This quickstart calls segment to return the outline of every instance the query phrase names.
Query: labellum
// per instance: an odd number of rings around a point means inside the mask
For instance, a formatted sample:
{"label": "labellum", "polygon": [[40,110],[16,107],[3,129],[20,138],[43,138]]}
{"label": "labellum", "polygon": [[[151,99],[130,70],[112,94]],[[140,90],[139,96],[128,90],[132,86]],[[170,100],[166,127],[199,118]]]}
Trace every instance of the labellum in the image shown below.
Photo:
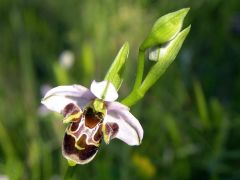
{"label": "labellum", "polygon": [[99,112],[96,112],[92,106],[87,106],[82,112],[80,108],[76,105],[70,102],[64,109],[62,113],[65,117],[63,121],[71,122],[67,128],[65,134],[63,142],[63,155],[69,160],[79,164],[83,164],[87,163],[93,159],[97,152],[103,136],[102,129],[102,124],[104,117],[103,113]]}

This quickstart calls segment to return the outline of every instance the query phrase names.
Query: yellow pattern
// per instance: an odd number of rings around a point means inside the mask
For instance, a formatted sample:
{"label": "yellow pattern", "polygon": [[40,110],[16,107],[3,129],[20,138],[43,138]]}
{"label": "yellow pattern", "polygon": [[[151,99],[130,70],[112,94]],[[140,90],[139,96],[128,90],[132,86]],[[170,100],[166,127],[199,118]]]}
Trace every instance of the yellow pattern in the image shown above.
{"label": "yellow pattern", "polygon": [[63,123],[68,123],[72,121],[74,119],[80,118],[80,117],[82,113],[80,110],[78,113],[71,115],[63,119]]}

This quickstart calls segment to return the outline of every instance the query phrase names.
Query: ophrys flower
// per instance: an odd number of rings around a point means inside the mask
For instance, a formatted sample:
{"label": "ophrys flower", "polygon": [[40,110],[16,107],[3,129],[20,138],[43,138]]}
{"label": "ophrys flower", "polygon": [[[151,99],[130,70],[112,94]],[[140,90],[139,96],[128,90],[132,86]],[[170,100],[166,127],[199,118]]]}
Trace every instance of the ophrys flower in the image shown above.
{"label": "ophrys flower", "polygon": [[84,164],[90,162],[95,157],[102,139],[108,144],[112,138],[117,138],[123,141],[129,145],[138,145],[141,143],[143,136],[143,130],[139,122],[129,111],[128,107],[120,103],[115,101],[118,97],[118,94],[115,88],[110,82],[106,81],[99,82],[93,81],[91,85],[90,90],[80,85],[64,86],[59,86],[54,88],[47,92],[42,102],[48,109],[61,113],[64,116],[63,123],[69,123],[65,133],[62,148],[63,156],[74,164]]}

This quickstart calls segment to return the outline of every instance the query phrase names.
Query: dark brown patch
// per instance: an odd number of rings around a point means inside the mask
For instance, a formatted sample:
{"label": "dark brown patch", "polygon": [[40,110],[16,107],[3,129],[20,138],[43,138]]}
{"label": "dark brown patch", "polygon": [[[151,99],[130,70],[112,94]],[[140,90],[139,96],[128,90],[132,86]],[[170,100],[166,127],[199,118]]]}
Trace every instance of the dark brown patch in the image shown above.
{"label": "dark brown patch", "polygon": [[98,129],[93,138],[96,142],[97,141],[101,140],[103,135],[102,130],[102,125],[100,125]]}
{"label": "dark brown patch", "polygon": [[79,126],[80,122],[81,121],[74,121],[76,122],[72,122],[70,128],[71,131],[73,132],[77,130]]}
{"label": "dark brown patch", "polygon": [[107,124],[106,122],[106,130],[105,130],[107,135],[111,134],[110,135],[112,139],[117,133],[119,129],[119,125],[118,127],[117,123],[112,123],[108,122]]}
{"label": "dark brown patch", "polygon": [[97,124],[103,120],[102,117],[103,119],[102,113],[98,112],[99,113],[95,113],[91,107],[88,107],[85,112],[85,125],[89,128],[94,128]]}
{"label": "dark brown patch", "polygon": [[76,143],[80,148],[85,148],[87,146],[86,142],[87,136],[84,134],[83,134]]}
{"label": "dark brown patch", "polygon": [[98,149],[99,148],[93,145],[87,145],[85,141],[86,141],[86,135],[83,135],[79,140],[78,145],[85,148],[82,150],[80,150],[75,147],[75,139],[71,136],[67,134],[65,134],[63,144],[63,150],[66,156],[75,155],[80,159],[78,160],[82,160],[82,161],[86,160],[90,158],[94,155],[95,155]]}
{"label": "dark brown patch", "polygon": [[72,136],[65,133],[63,144],[63,148],[65,153],[68,154],[74,154],[76,148],[75,147],[75,140]]}
{"label": "dark brown patch", "polygon": [[90,158],[94,155],[95,155],[98,149],[99,148],[93,145],[89,145],[83,150],[79,151],[79,155],[78,153],[79,157],[79,159],[84,160],[86,160]]}
{"label": "dark brown patch", "polygon": [[66,105],[62,112],[63,116],[66,117],[70,116],[71,115],[77,114],[80,110],[80,108],[76,105],[73,103],[68,103],[70,104]]}
{"label": "dark brown patch", "polygon": [[103,121],[103,117],[104,119],[103,114],[104,113],[98,112],[97,112],[95,116],[97,116],[95,117],[99,119],[99,121]]}

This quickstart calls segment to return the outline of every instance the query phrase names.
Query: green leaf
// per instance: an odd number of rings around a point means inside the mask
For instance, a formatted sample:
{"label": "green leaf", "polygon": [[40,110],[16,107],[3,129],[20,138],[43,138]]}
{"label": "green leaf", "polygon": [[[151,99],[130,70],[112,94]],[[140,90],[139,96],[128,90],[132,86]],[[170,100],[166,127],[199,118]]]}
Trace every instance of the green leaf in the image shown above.
{"label": "green leaf", "polygon": [[182,27],[183,21],[188,12],[190,8],[185,8],[168,14],[161,17],[156,21],[151,30],[151,31],[147,37],[142,44],[140,48],[143,50],[147,49],[147,48],[162,44],[167,42],[174,38],[179,32],[180,31]]}
{"label": "green leaf", "polygon": [[122,75],[124,68],[125,62],[128,56],[129,52],[129,44],[127,41],[122,47],[118,53],[114,61],[108,71],[104,79],[111,82],[115,87],[117,89],[119,89],[123,80]]}
{"label": "green leaf", "polygon": [[195,92],[197,106],[200,118],[201,121],[204,126],[204,127],[208,128],[210,127],[210,123],[209,119],[210,119],[207,105],[203,90],[199,82],[198,81],[194,81],[194,94]]}

